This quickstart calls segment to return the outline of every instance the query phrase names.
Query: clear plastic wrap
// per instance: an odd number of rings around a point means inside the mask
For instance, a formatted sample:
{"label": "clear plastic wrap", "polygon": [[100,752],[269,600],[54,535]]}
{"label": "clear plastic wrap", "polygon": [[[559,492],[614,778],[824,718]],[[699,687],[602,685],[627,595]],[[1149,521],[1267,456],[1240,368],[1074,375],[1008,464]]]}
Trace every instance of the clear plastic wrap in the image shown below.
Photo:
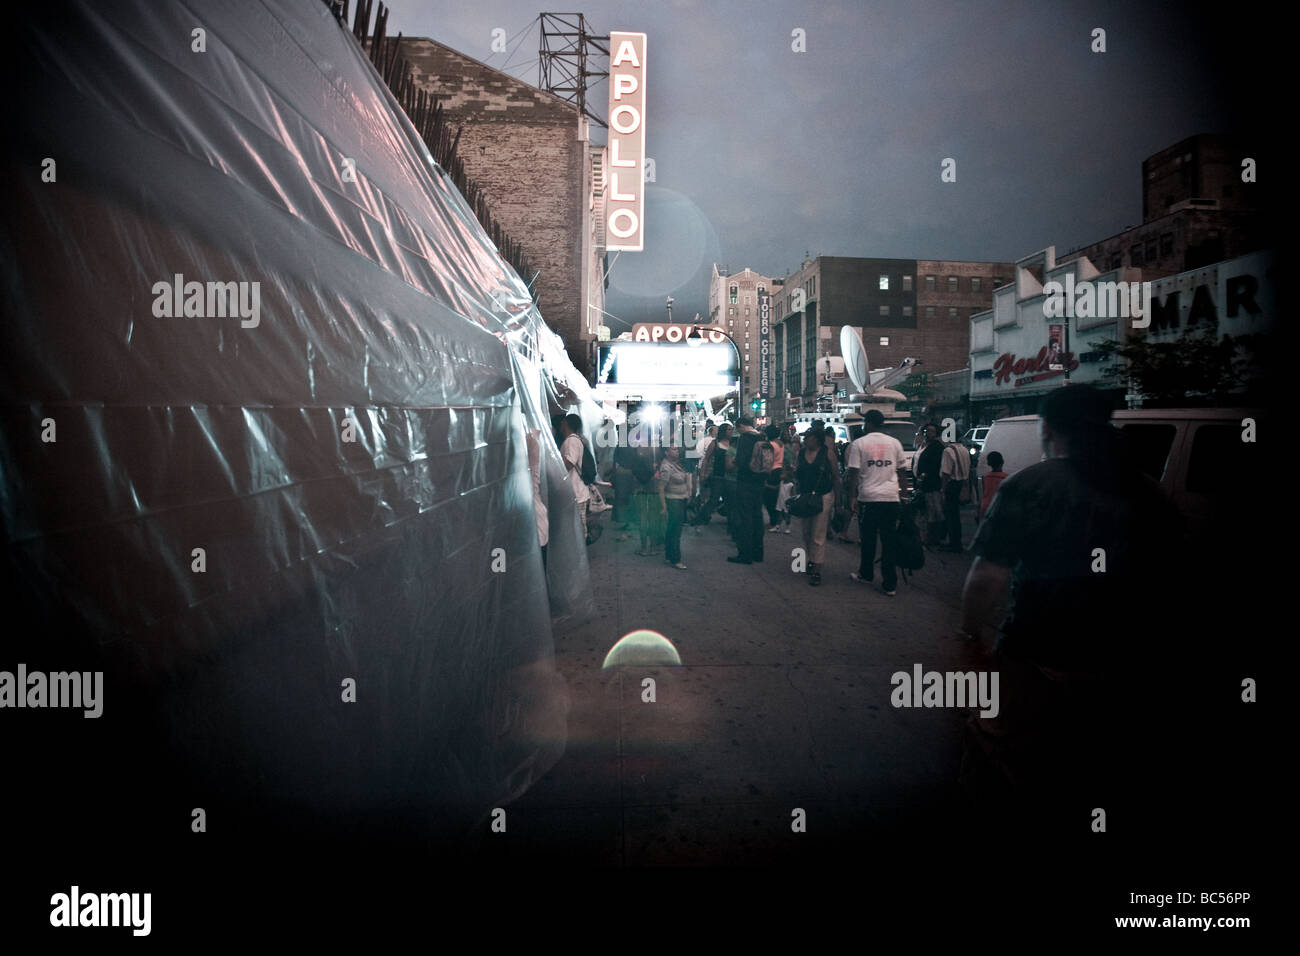
{"label": "clear plastic wrap", "polygon": [[[107,670],[105,718],[124,697],[159,721],[186,771],[238,798],[251,795],[327,810],[392,802],[454,804],[474,816],[518,794],[564,752],[567,693],[553,666],[552,616],[580,616],[591,608],[586,557],[550,427],[540,349],[520,343],[549,338],[524,284],[501,257],[448,177],[436,165],[357,44],[319,2],[133,3],[80,2],[26,10],[11,28],[6,69],[22,86],[4,150],[8,185],[0,244],[4,265],[0,453],[9,594],[49,622],[48,631],[14,636],[9,650],[35,658],[48,653]],[[538,430],[550,513],[549,590],[537,538],[525,430]],[[355,703],[342,700],[344,680],[355,679]],[[568,363],[548,348],[550,367]]]}

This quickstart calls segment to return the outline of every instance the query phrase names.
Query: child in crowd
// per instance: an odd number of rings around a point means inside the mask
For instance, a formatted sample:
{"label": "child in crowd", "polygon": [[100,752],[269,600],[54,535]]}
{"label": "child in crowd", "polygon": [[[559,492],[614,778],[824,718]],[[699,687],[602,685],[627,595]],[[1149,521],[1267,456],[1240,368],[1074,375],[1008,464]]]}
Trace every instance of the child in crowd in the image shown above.
{"label": "child in crowd", "polygon": [[793,464],[784,464],[777,498],[776,509],[778,517],[778,524],[769,529],[773,532],[780,530],[779,525],[784,524],[784,534],[791,534],[791,517],[786,508],[786,504],[789,498],[795,495],[795,476]]}
{"label": "child in crowd", "polygon": [[983,491],[977,515],[977,521],[982,522],[983,517],[987,512],[1000,484],[1008,475],[1002,471],[1004,461],[1003,456],[998,452],[994,451],[987,454],[987,461],[991,471],[983,477],[982,482]]}

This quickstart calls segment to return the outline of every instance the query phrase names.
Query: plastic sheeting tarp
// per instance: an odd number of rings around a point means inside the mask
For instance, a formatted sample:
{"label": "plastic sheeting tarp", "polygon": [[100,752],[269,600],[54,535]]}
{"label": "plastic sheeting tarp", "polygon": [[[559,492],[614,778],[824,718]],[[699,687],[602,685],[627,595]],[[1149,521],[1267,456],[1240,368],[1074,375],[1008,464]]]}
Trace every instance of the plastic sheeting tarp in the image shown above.
{"label": "plastic sheeting tarp", "polygon": [[[512,340],[548,336],[526,290],[422,144],[352,36],[315,0],[189,5],[130,0],[35,5],[7,27],[6,78],[24,91],[6,134],[0,400],[7,597],[45,623],[10,634],[7,658],[105,671],[105,722],[130,711],[156,720],[178,767],[237,800],[270,800],[331,812],[358,806],[454,805],[473,817],[520,793],[563,753],[567,694],[552,665],[551,615],[583,615],[591,607],[586,558],[546,409],[541,349],[517,350]],[[539,435],[551,521],[549,590],[538,544],[525,434]]]}

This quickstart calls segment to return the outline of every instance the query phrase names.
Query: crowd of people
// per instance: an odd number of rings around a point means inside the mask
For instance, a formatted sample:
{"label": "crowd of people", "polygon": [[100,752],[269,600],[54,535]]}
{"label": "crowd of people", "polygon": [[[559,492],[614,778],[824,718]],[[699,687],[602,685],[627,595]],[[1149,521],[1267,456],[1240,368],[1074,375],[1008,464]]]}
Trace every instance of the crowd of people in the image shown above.
{"label": "crowd of people", "polygon": [[[974,502],[982,519],[1002,478],[1000,454],[991,453],[982,496],[973,491],[971,455],[964,445],[940,441],[938,425],[925,424],[911,465],[902,444],[883,430],[884,417],[873,409],[865,416],[862,435],[851,442],[838,441],[832,426],[816,420],[800,435],[794,424],[756,429],[753,418],[742,414],[735,423],[710,424],[694,453],[676,444],[621,445],[615,450],[609,482],[613,492],[613,525],[621,542],[638,536],[637,556],[662,556],[667,564],[685,571],[681,536],[688,525],[698,537],[715,516],[723,518],[738,552],[727,561],[744,565],[764,561],[764,534],[801,532],[810,586],[820,586],[829,539],[859,544],[860,562],[851,579],[869,585],[879,564],[882,591],[894,596],[898,580],[892,551],[901,508],[913,500],[923,512],[924,543],[935,548],[962,551],[961,506]],[[572,483],[588,544],[588,503],[591,498],[590,477],[582,471],[591,454],[577,414],[557,418],[557,440]]]}

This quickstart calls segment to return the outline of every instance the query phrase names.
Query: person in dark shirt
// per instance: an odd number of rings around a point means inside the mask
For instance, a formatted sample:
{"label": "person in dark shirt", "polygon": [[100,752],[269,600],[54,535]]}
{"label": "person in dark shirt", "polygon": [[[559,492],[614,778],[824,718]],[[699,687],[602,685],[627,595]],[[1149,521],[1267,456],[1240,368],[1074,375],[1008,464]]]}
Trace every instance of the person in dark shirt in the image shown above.
{"label": "person in dark shirt", "polygon": [[804,448],[796,458],[796,489],[799,494],[822,495],[823,504],[821,511],[811,516],[801,518],[804,537],[809,586],[820,586],[830,519],[836,502],[842,496],[838,469],[834,467],[827,444],[829,435],[819,422],[815,422],[803,435]]}
{"label": "person in dark shirt", "polygon": [[1123,770],[1113,751],[1138,717],[1134,704],[1151,691],[1142,683],[1156,673],[1166,649],[1156,643],[1169,618],[1154,594],[1170,593],[1182,533],[1180,516],[1158,486],[1127,457],[1118,432],[1109,424],[1110,407],[1104,395],[1084,384],[1056,389],[1043,402],[1039,433],[1048,459],[1011,475],[1000,485],[971,549],[976,556],[964,587],[962,635],[971,640],[984,639],[996,604],[1010,591],[1007,614],[995,641],[994,658],[1001,675],[1002,703],[997,718],[979,722],[978,732],[992,733],[1005,775],[1017,784],[1045,784],[1044,793],[1086,792],[1090,801]]}
{"label": "person in dark shirt", "polygon": [[752,417],[742,415],[737,422],[740,435],[737,441],[735,459],[736,481],[735,493],[736,529],[735,540],[739,554],[727,560],[733,563],[747,564],[763,560],[763,546],[762,493],[767,474],[754,472],[750,468],[751,457],[756,444],[764,438],[754,427]]}
{"label": "person in dark shirt", "polygon": [[945,444],[939,440],[939,427],[931,422],[925,426],[923,445],[915,457],[914,471],[918,491],[922,494],[926,509],[926,543],[934,545],[939,542],[939,533],[945,521],[943,509],[941,468]]}

